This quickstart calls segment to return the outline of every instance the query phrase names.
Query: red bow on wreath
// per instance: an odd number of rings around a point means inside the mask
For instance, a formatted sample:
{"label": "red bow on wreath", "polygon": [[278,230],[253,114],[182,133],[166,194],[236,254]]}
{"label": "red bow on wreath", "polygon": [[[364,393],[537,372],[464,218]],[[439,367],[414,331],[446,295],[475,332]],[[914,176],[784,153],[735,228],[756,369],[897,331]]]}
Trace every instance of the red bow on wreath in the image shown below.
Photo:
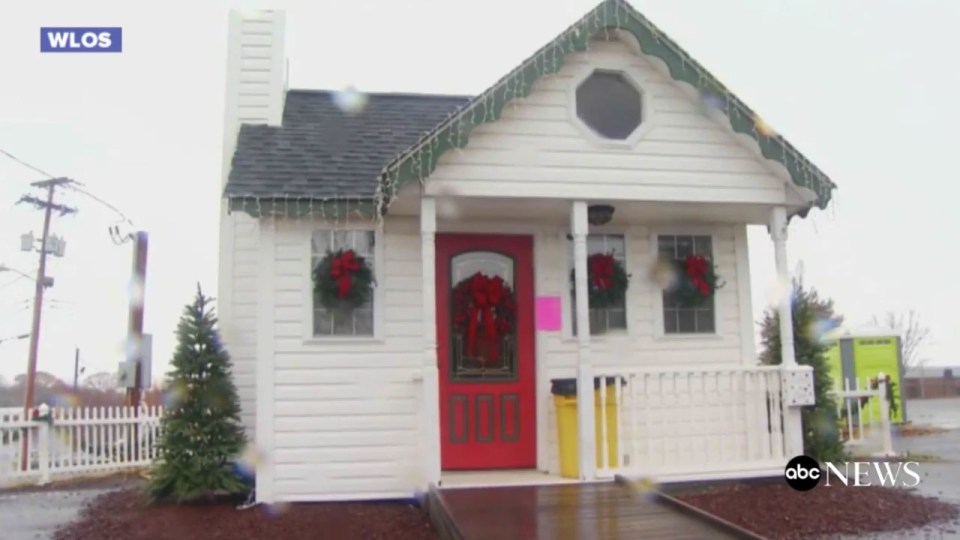
{"label": "red bow on wreath", "polygon": [[710,287],[704,278],[707,272],[707,261],[701,256],[687,256],[685,263],[687,276],[692,280],[694,286],[705,296],[710,295]]}
{"label": "red bow on wreath", "polygon": [[589,262],[589,275],[592,276],[592,286],[596,289],[605,290],[613,285],[614,266],[615,262],[614,258],[610,255],[606,254],[595,254],[590,257]]}
{"label": "red bow on wreath", "polygon": [[470,284],[471,305],[469,313],[469,323],[467,331],[467,349],[471,356],[476,356],[476,341],[477,327],[482,321],[484,326],[486,342],[495,345],[499,328],[494,317],[494,309],[499,306],[506,296],[506,292],[502,278],[498,276],[491,278],[477,272],[471,279]]}
{"label": "red bow on wreath", "polygon": [[338,280],[338,296],[342,299],[346,298],[350,291],[352,275],[360,270],[360,263],[357,259],[354,250],[346,250],[332,261],[330,274],[332,278]]}

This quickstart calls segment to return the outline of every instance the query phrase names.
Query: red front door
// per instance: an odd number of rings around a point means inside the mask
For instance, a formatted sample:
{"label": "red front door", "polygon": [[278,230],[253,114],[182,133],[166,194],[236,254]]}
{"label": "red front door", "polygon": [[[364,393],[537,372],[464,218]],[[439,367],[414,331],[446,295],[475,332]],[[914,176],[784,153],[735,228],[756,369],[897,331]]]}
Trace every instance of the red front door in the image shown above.
{"label": "red front door", "polygon": [[440,383],[441,459],[443,469],[531,468],[536,466],[536,438],[532,237],[505,235],[458,235],[437,234],[436,261],[438,349]]}

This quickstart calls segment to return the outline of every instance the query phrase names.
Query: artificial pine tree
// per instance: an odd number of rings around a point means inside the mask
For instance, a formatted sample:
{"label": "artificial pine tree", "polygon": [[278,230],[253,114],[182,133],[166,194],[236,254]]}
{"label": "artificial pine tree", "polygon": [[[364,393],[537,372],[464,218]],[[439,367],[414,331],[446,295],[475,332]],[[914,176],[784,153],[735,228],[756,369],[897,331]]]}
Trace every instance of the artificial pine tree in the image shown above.
{"label": "artificial pine tree", "polygon": [[154,501],[171,499],[182,502],[245,491],[246,487],[231,468],[232,461],[236,459],[246,442],[240,419],[239,399],[231,377],[231,362],[221,343],[210,299],[204,296],[198,285],[195,301],[186,307],[177,328],[178,344],[172,361],[173,369],[168,375],[167,388],[175,401],[165,412],[161,425],[162,431],[158,446],[159,455],[151,473],[146,494]]}
{"label": "artificial pine tree", "polygon": [[[828,327],[842,322],[842,318],[835,314],[832,300],[820,298],[815,289],[805,289],[802,279],[794,279],[793,284],[793,295],[792,303],[795,358],[798,364],[813,367],[816,405],[802,408],[802,417],[805,454],[819,461],[841,462],[847,457],[840,437],[836,402],[831,392],[834,386],[827,364],[826,352],[829,347],[821,340],[823,331]],[[779,312],[775,309],[770,309],[764,315],[761,325],[762,351],[760,357],[762,364],[777,365],[782,364]]]}

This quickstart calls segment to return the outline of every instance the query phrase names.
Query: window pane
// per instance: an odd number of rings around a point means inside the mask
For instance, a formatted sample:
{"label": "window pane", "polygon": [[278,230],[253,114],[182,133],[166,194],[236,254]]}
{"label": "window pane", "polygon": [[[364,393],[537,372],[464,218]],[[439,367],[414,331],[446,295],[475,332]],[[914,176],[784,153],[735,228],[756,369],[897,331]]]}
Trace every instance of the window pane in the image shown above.
{"label": "window pane", "polygon": [[607,326],[610,328],[617,328],[622,329],[626,328],[626,314],[624,309],[615,309],[611,308],[606,310],[607,320]]}
{"label": "window pane", "polygon": [[[622,298],[610,308],[601,309],[597,308],[590,310],[591,334],[601,334],[610,329],[626,330],[626,305],[625,298]],[[623,235],[613,235],[595,234],[587,236],[587,242],[588,256],[599,253],[608,253],[613,252],[614,258],[626,264],[626,252],[625,239]],[[573,335],[577,334],[575,292],[571,286],[571,326]],[[573,241],[567,240],[567,252],[570,271],[574,266]]]}
{"label": "window pane", "polygon": [[661,256],[664,256],[672,258],[676,257],[676,244],[675,237],[671,236],[660,236],[658,239],[658,250]]}
{"label": "window pane", "polygon": [[708,236],[698,236],[694,238],[695,254],[706,256],[712,256],[712,238]]}
{"label": "window pane", "polygon": [[[318,336],[373,336],[373,295],[364,306],[350,312],[329,311],[319,302],[319,295],[313,294],[313,335]],[[313,231],[311,238],[311,271],[329,251],[353,249],[359,256],[363,256],[371,270],[375,270],[375,232],[364,230],[346,230],[326,231]]]}
{"label": "window pane", "polygon": [[354,335],[362,336],[373,335],[373,309],[356,309],[353,314],[356,331]]}
{"label": "window pane", "polygon": [[317,231],[312,234],[311,245],[312,243],[312,256],[314,260],[316,264],[323,256],[329,248],[330,235],[328,231]]}
{"label": "window pane", "polygon": [[696,333],[696,318],[693,310],[691,309],[682,308],[677,310],[678,328],[678,332],[683,333]]}
{"label": "window pane", "polygon": [[339,313],[333,312],[332,315],[334,323],[334,335],[345,335],[347,336],[354,335],[354,327],[352,313]]}
{"label": "window pane", "polygon": [[333,320],[326,310],[322,309],[314,309],[314,335],[333,335]]}
{"label": "window pane", "polygon": [[340,230],[336,230],[332,232],[333,239],[332,244],[334,249],[339,249],[352,248],[352,231]]}
{"label": "window pane", "polygon": [[665,333],[670,334],[679,332],[677,310],[670,308],[666,308],[664,311],[664,315]]}
{"label": "window pane", "polygon": [[642,122],[642,97],[638,90],[619,72],[596,71],[576,88],[576,111],[581,120],[599,134],[607,138],[621,140],[626,139]]}
{"label": "window pane", "polygon": [[605,237],[606,241],[606,245],[605,252],[612,252],[617,260],[624,260],[625,256],[625,241],[623,236],[608,235]]}
{"label": "window pane", "polygon": [[[694,308],[685,307],[669,292],[663,292],[664,322],[664,333],[714,333],[716,325],[714,303],[712,299],[708,304]],[[658,237],[658,249],[662,257],[679,260],[691,255],[713,256],[712,247],[712,237],[707,235],[693,236],[664,235]]]}
{"label": "window pane", "polygon": [[701,333],[714,333],[715,319],[713,307],[706,309],[696,309],[696,321],[697,331]]}

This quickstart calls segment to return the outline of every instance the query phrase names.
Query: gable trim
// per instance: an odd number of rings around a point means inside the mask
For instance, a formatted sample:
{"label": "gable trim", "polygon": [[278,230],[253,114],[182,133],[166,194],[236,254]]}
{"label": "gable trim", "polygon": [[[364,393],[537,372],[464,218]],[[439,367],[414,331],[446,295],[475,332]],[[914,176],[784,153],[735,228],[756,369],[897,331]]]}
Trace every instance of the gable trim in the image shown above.
{"label": "gable trim", "polygon": [[664,62],[674,80],[688,83],[705,96],[710,96],[717,102],[718,108],[728,119],[733,132],[749,136],[756,142],[763,157],[780,163],[786,168],[793,184],[814,194],[810,206],[799,213],[804,218],[811,207],[826,208],[836,185],[819,169],[781,136],[767,131],[758,115],[694,60],[674,42],[624,0],[606,0],[481,94],[459,109],[384,168],[375,198],[376,209],[380,215],[384,214],[401,189],[413,180],[423,183],[436,167],[441,155],[452,149],[461,149],[467,146],[471,132],[475,127],[498,120],[506,104],[515,99],[529,96],[535,82],[542,77],[559,71],[568,55],[586,50],[591,39],[601,32],[624,31],[633,36],[644,54],[656,57]]}

